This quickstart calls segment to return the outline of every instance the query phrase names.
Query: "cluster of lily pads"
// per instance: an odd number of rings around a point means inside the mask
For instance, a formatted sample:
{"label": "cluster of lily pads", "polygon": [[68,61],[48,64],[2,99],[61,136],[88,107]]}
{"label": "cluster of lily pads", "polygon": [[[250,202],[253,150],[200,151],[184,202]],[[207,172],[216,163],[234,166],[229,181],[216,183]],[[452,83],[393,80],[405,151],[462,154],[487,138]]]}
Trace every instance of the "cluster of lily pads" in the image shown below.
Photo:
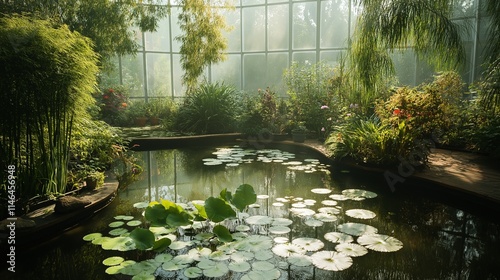
{"label": "cluster of lily pads", "polygon": [[[365,223],[347,222],[345,216],[358,220],[367,220],[375,218],[376,214],[370,210],[357,208],[344,210],[342,203],[347,200],[360,201],[377,197],[376,193],[360,189],[347,189],[337,194],[333,194],[330,188],[315,188],[310,192],[326,198],[317,204],[316,200],[290,196],[276,198],[271,206],[283,209],[287,216],[279,217],[272,217],[265,215],[250,215],[248,209],[260,207],[256,200],[269,200],[269,195],[257,195],[252,186],[245,184],[238,187],[234,194],[226,189],[222,190],[218,197],[210,197],[204,201],[192,201],[186,204],[166,200],[135,203],[134,207],[145,210],[139,220],[132,216],[118,215],[110,225],[109,236],[104,236],[100,233],[87,234],[83,239],[108,250],[124,251],[145,250],[156,254],[153,258],[141,261],[127,260],[121,256],[114,256],[104,260],[103,264],[107,266],[106,273],[128,275],[135,279],[175,279],[209,277],[223,277],[227,279],[285,279],[288,270],[295,267],[313,267],[329,271],[340,271],[349,268],[353,263],[353,258],[363,256],[370,250],[381,252],[395,252],[403,247],[402,242],[393,237],[378,233],[378,229]],[[323,241],[316,236],[292,238],[293,226],[300,222],[315,229],[322,227],[327,223],[328,227],[335,230],[324,234]],[[231,148],[227,153],[221,149],[219,154],[243,153],[244,150]],[[335,245],[334,249],[325,249],[325,242],[330,242]],[[255,154],[274,154],[277,150],[266,150]]]}
{"label": "cluster of lily pads", "polygon": [[236,167],[243,163],[250,163],[256,161],[266,163],[280,163],[287,166],[291,170],[303,171],[307,173],[311,173],[317,171],[322,171],[327,172],[329,167],[328,165],[322,163],[317,159],[305,159],[302,161],[295,160],[296,156],[295,154],[277,149],[261,149],[257,150],[253,149],[245,149],[238,146],[231,147],[224,147],[216,148],[216,151],[212,153],[216,157],[209,157],[202,159],[204,165],[214,166],[219,165],[224,165],[227,167]]}

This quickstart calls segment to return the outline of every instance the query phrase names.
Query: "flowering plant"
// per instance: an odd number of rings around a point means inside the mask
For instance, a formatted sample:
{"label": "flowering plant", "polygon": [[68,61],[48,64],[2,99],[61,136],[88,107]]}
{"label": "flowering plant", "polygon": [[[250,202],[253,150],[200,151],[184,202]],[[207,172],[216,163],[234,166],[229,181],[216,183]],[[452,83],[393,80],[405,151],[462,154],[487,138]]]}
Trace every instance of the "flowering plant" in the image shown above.
{"label": "flowering plant", "polygon": [[129,104],[128,100],[128,96],[124,93],[123,89],[117,88],[106,88],[96,95],[96,99],[100,108],[100,115],[101,119],[111,125],[121,126],[126,124],[126,111]]}

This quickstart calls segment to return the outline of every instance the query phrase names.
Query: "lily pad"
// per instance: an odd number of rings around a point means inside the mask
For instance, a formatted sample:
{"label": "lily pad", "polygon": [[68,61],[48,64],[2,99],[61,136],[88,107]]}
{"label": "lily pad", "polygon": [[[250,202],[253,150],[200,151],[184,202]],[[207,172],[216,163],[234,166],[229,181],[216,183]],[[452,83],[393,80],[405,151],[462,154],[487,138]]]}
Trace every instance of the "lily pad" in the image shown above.
{"label": "lily pad", "polygon": [[359,197],[357,196],[368,198],[373,198],[377,197],[377,194],[373,192],[365,190],[359,189],[346,189],[342,191],[342,194],[350,198],[353,197]]}
{"label": "lily pad", "polygon": [[339,201],[344,201],[349,199],[348,197],[342,194],[333,194],[329,196],[331,199]]}
{"label": "lily pad", "polygon": [[119,236],[124,234],[129,232],[128,231],[128,230],[124,228],[116,228],[110,231],[109,232],[110,235],[115,236]]}
{"label": "lily pad", "polygon": [[324,223],[322,221],[312,218],[307,219],[304,223],[308,226],[313,227],[319,227],[323,225]]}
{"label": "lily pad", "polygon": [[233,253],[232,253],[230,257],[233,261],[237,262],[248,261],[254,258],[254,253],[245,251],[238,251]]}
{"label": "lily pad", "polygon": [[133,206],[134,207],[140,209],[145,208],[149,206],[149,202],[136,202],[138,203],[134,203]]}
{"label": "lily pad", "polygon": [[220,262],[216,262],[215,265],[208,269],[204,270],[203,271],[203,275],[207,277],[221,277],[225,275],[229,270],[228,266],[224,263]]}
{"label": "lily pad", "polygon": [[312,263],[310,256],[304,255],[295,255],[287,258],[288,263],[301,267],[306,267],[311,265]]}
{"label": "lily pad", "polygon": [[279,244],[275,245],[272,249],[273,253],[279,256],[284,257],[288,257],[296,255],[302,255],[306,253],[306,250],[302,247],[295,244],[289,243],[287,244]]}
{"label": "lily pad", "polygon": [[326,206],[336,206],[338,204],[337,201],[333,200],[324,200],[320,202],[322,203],[321,204],[325,205]]}
{"label": "lily pad", "polygon": [[272,226],[288,226],[292,224],[293,222],[292,220],[285,218],[274,218],[273,223],[272,221]]}
{"label": "lily pad", "polygon": [[312,263],[318,268],[325,270],[334,271],[339,271],[344,270],[350,267],[353,263],[352,258],[343,254],[333,251],[321,251],[313,254],[311,256]]}
{"label": "lily pad", "polygon": [[251,225],[267,225],[272,223],[274,219],[268,216],[256,215],[255,216],[251,216],[245,219],[245,222]]}
{"label": "lily pad", "polygon": [[94,239],[102,237],[102,234],[100,233],[90,233],[92,234],[88,234],[83,237],[83,240],[86,241],[93,241]]}
{"label": "lily pad", "polygon": [[275,267],[273,264],[267,261],[257,261],[253,263],[252,262],[252,267],[254,270],[263,271],[268,271],[274,269]]}
{"label": "lily pad", "polygon": [[340,232],[329,232],[324,235],[324,237],[325,239],[333,243],[346,243],[353,242],[354,240],[352,236],[348,234]]}
{"label": "lily pad", "polygon": [[400,250],[403,246],[403,243],[399,240],[393,237],[381,234],[372,234],[370,235],[363,235],[358,238],[358,243],[372,250],[380,252],[392,252]]}
{"label": "lily pad", "polygon": [[131,227],[135,226],[139,226],[142,222],[138,220],[132,220],[127,222],[127,226],[131,226]]}
{"label": "lily pad", "polygon": [[106,266],[114,266],[118,265],[124,261],[124,258],[119,256],[112,256],[114,257],[109,257],[104,260],[103,261],[102,263]]}
{"label": "lily pad", "polygon": [[317,211],[321,213],[325,213],[329,214],[336,215],[340,213],[340,209],[336,207],[322,207],[317,210]]}
{"label": "lily pad", "polygon": [[375,217],[376,215],[375,213],[369,210],[363,209],[350,209],[346,211],[345,214],[350,217],[360,219],[371,219]]}
{"label": "lily pad", "polygon": [[192,279],[201,277],[203,275],[203,271],[200,268],[196,267],[190,267],[185,270],[184,271],[184,276],[186,276],[188,278]]}
{"label": "lily pad", "polygon": [[250,270],[251,267],[249,263],[245,261],[239,261],[237,262],[231,262],[228,266],[229,270],[236,272],[245,272],[249,270]]}
{"label": "lily pad", "polygon": [[331,189],[323,188],[313,188],[315,189],[311,189],[311,192],[318,194],[329,194],[333,191]]}
{"label": "lily pad", "polygon": [[261,250],[254,253],[254,258],[257,260],[261,261],[270,259],[274,256],[271,250]]}
{"label": "lily pad", "polygon": [[122,226],[123,224],[124,226],[124,222],[122,221],[117,221],[110,223],[108,226],[112,228],[117,228]]}
{"label": "lily pad", "polygon": [[358,244],[352,243],[339,243],[335,248],[336,251],[344,254],[351,257],[355,257],[362,256],[368,253],[368,250],[364,247]]}
{"label": "lily pad", "polygon": [[358,236],[377,233],[379,231],[374,227],[369,225],[357,223],[345,223],[337,226],[338,230],[345,233],[356,236]]}
{"label": "lily pad", "polygon": [[290,232],[292,230],[288,227],[284,226],[273,226],[269,228],[269,232],[273,234],[285,234]]}
{"label": "lily pad", "polygon": [[280,278],[281,273],[281,271],[275,268],[267,271],[263,271],[255,270],[251,271],[247,274],[241,277],[241,280],[258,280],[262,279],[271,280]]}
{"label": "lily pad", "polygon": [[314,218],[320,221],[325,222],[334,222],[338,220],[337,216],[331,214],[325,213],[317,213],[313,215]]}
{"label": "lily pad", "polygon": [[300,246],[306,250],[309,251],[317,251],[323,248],[324,247],[324,243],[320,240],[315,238],[310,238],[305,237],[301,238],[297,238],[293,240],[292,239],[292,244],[294,244]]}

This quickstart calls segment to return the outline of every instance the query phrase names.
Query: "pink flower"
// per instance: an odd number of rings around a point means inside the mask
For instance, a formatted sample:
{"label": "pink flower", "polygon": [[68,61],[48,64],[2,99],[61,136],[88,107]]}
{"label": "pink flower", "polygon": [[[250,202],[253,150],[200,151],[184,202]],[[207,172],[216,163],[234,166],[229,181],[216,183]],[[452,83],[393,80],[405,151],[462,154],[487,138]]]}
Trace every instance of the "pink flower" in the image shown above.
{"label": "pink flower", "polygon": [[325,128],[323,126],[321,129],[322,132],[325,132]]}
{"label": "pink flower", "polygon": [[330,108],[326,105],[323,105],[323,107],[322,105],[320,109],[326,109]]}

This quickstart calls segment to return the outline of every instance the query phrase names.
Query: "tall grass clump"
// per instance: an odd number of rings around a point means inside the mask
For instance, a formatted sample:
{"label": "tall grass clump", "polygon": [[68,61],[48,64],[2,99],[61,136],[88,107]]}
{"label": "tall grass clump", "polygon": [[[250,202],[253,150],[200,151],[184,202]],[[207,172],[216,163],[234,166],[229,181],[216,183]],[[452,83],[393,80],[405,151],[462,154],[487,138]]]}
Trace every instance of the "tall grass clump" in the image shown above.
{"label": "tall grass clump", "polygon": [[231,132],[235,131],[238,108],[236,97],[236,92],[234,88],[222,83],[212,83],[204,82],[194,90],[186,95],[185,99],[179,107],[173,128],[180,132],[185,133],[206,134]]}

